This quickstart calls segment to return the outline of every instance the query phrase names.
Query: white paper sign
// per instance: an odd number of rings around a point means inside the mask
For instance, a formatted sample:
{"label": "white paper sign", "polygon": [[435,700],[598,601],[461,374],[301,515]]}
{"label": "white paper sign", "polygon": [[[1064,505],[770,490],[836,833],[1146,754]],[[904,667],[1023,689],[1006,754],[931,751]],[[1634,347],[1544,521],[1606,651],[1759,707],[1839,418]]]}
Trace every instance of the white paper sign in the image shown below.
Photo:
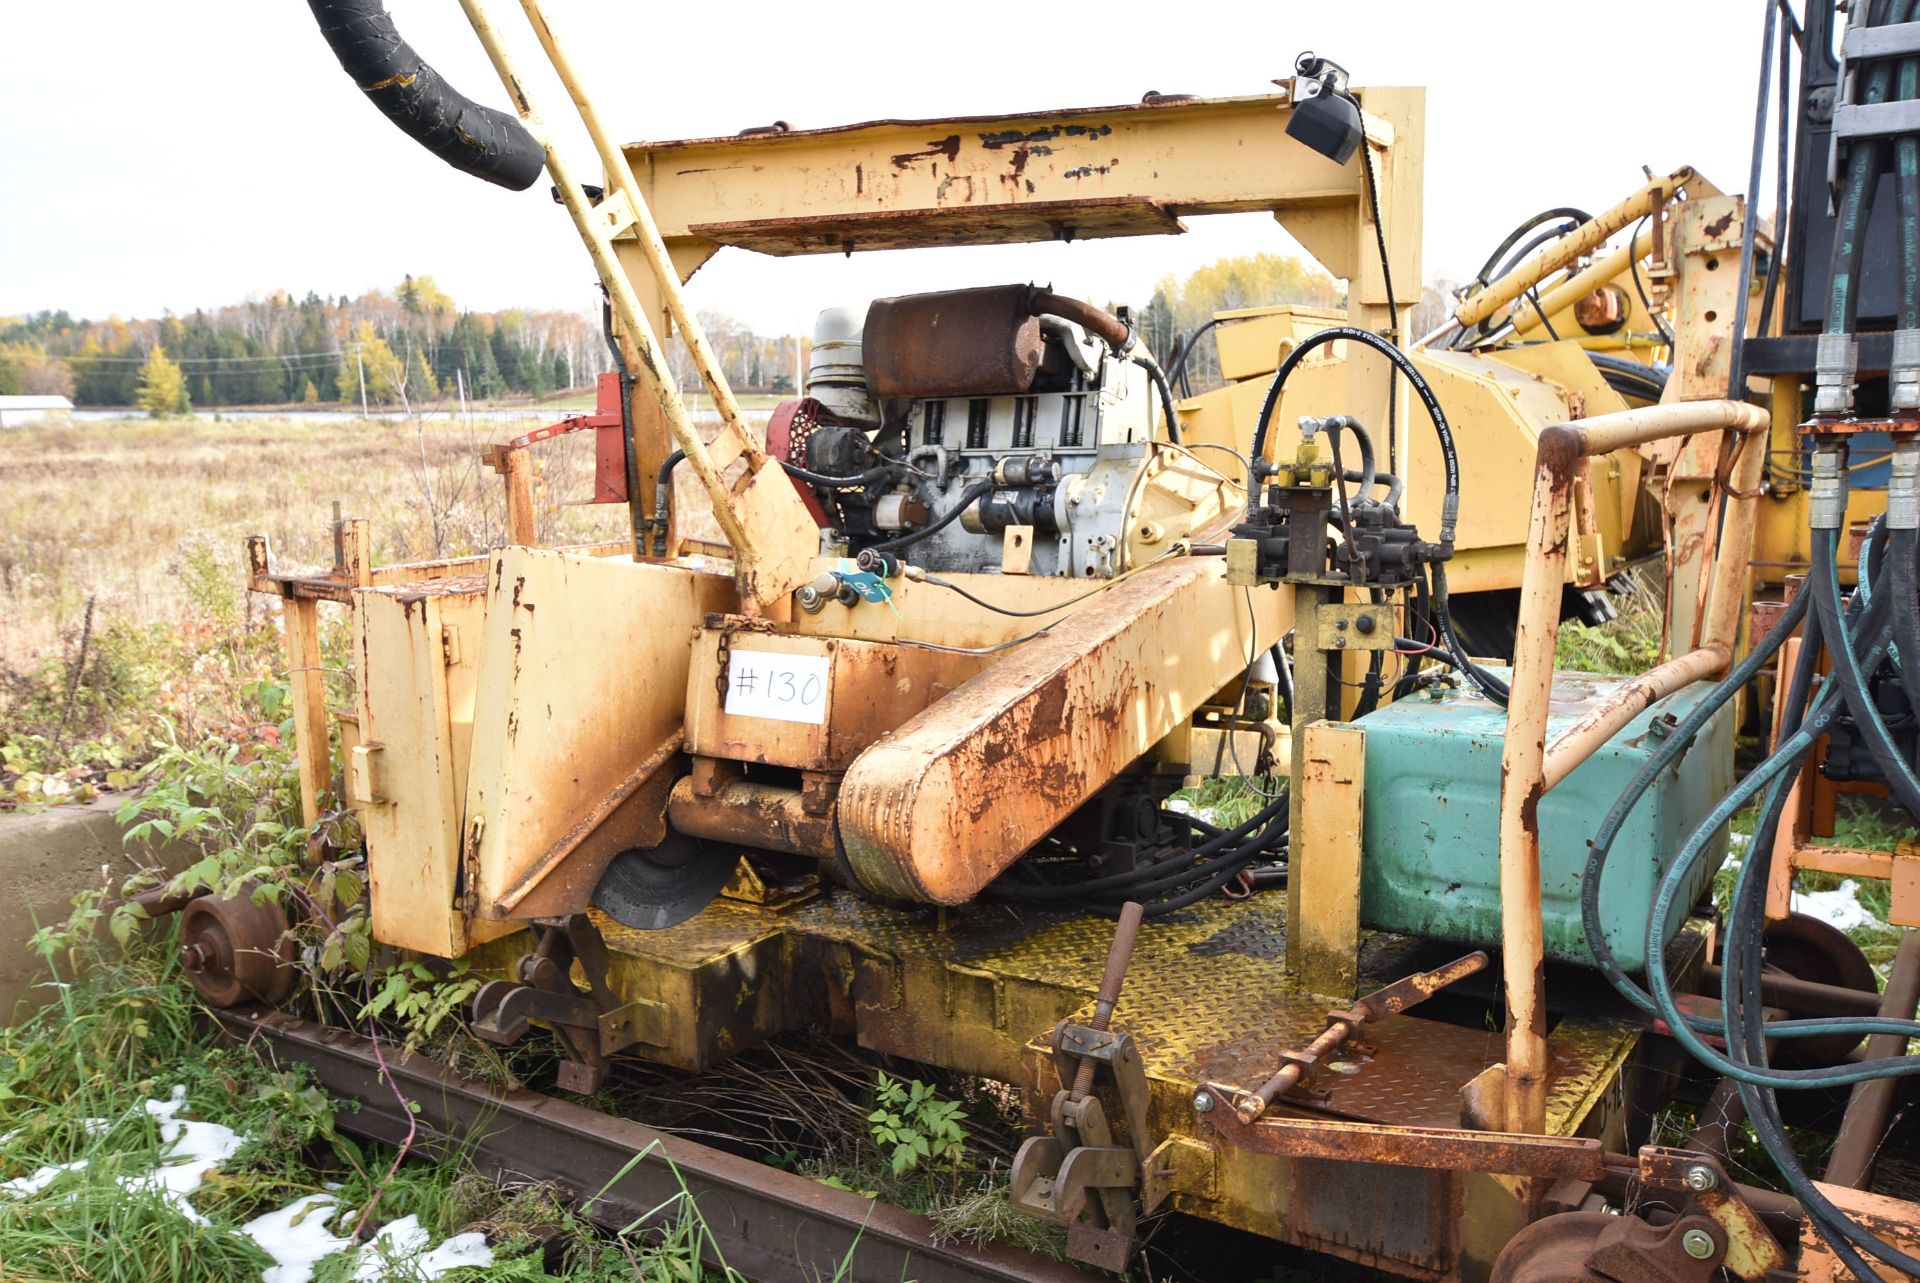
{"label": "white paper sign", "polygon": [[734,648],[729,655],[724,711],[729,714],[813,724],[824,724],[829,676],[829,660],[826,656],[753,651]]}

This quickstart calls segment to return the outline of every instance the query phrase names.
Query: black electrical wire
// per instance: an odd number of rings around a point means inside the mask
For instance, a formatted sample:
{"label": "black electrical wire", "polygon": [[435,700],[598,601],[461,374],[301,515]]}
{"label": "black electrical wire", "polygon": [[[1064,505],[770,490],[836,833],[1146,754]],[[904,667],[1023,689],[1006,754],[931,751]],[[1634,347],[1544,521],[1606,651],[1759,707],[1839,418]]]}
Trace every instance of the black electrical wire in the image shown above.
{"label": "black electrical wire", "polygon": [[[1397,349],[1401,317],[1392,282],[1390,260],[1381,212],[1374,164],[1370,146],[1363,141],[1362,148],[1369,200],[1376,237],[1376,243],[1383,279],[1383,286],[1389,305],[1389,338]],[[1388,374],[1387,420],[1386,425],[1388,441],[1388,471],[1397,473],[1399,469],[1397,457],[1397,376],[1391,367]]]}
{"label": "black electrical wire", "polygon": [[958,501],[949,511],[929,524],[887,540],[867,545],[871,550],[885,551],[900,548],[928,537],[955,521],[977,500],[991,494],[995,487],[992,481],[981,481],[969,486],[961,495]]}
{"label": "black electrical wire", "polygon": [[1153,359],[1143,354],[1137,354],[1130,358],[1133,363],[1146,370],[1161,399],[1168,441],[1176,445],[1181,444],[1181,433],[1171,388],[1167,376]]}
{"label": "black electrical wire", "polygon": [[1537,287],[1527,289],[1527,296],[1551,339],[1557,342],[1562,338],[1552,324],[1542,305],[1538,294]]}

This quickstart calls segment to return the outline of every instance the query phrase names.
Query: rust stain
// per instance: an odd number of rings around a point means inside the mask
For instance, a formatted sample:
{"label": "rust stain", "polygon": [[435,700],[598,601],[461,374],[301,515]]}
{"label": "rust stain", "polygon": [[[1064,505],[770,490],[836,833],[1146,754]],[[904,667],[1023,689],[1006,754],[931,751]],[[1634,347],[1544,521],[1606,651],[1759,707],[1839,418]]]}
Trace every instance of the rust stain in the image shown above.
{"label": "rust stain", "polygon": [[940,140],[929,140],[926,149],[895,154],[890,159],[896,169],[904,170],[912,167],[916,161],[944,155],[950,163],[957,159],[960,143],[960,137],[957,133]]}

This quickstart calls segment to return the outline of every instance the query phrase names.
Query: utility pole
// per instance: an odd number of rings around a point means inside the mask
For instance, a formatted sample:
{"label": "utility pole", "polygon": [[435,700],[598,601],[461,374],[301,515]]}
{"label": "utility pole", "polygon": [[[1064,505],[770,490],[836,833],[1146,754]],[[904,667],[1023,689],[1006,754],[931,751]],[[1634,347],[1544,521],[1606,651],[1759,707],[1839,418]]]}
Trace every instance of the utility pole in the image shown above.
{"label": "utility pole", "polygon": [[356,346],[356,365],[358,370],[360,394],[364,419],[370,417],[368,409],[366,382],[362,350]]}

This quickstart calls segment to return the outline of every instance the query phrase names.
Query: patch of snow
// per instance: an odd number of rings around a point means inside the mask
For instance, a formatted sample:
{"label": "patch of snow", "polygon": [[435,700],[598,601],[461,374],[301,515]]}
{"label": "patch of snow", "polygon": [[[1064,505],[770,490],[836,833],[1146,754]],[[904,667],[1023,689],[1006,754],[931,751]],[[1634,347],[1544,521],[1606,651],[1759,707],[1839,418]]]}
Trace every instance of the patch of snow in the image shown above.
{"label": "patch of snow", "polygon": [[1859,927],[1879,924],[1877,916],[1860,904],[1857,897],[1857,884],[1850,878],[1833,890],[1821,892],[1793,892],[1791,906],[1794,910],[1820,919],[1843,931]]}
{"label": "patch of snow", "polygon": [[305,1196],[284,1207],[257,1217],[240,1227],[239,1233],[255,1240],[276,1263],[262,1273],[262,1283],[310,1283],[316,1263],[323,1258],[352,1247],[350,1240],[334,1235],[329,1227],[338,1210],[338,1200],[330,1194],[320,1193]]}
{"label": "patch of snow", "polygon": [[431,1280],[455,1268],[492,1265],[494,1257],[484,1235],[474,1232],[453,1236],[429,1251],[430,1235],[419,1224],[416,1216],[409,1215],[386,1225],[359,1254],[359,1264],[353,1276],[357,1283],[374,1283],[389,1276],[398,1266],[407,1277]]}
{"label": "patch of snow", "polygon": [[0,1194],[18,1198],[31,1197],[48,1187],[62,1174],[84,1169],[88,1164],[88,1160],[83,1159],[68,1163],[41,1167],[31,1175],[0,1183]]}
{"label": "patch of snow", "polygon": [[[430,1281],[453,1269],[492,1265],[495,1256],[482,1233],[453,1235],[437,1246],[415,1216],[403,1217],[384,1226],[367,1245],[359,1247],[330,1228],[344,1214],[332,1184],[327,1192],[311,1194],[245,1223],[237,1232],[256,1241],[275,1263],[261,1274],[261,1283],[310,1283],[320,1259],[351,1251],[355,1281],[373,1281],[393,1277]],[[180,1118],[187,1104],[185,1086],[176,1086],[167,1099],[144,1101],[144,1112],[156,1121],[161,1137],[160,1165],[145,1173],[119,1176],[118,1183],[130,1190],[149,1190],[161,1195],[193,1223],[208,1224],[190,1203],[189,1196],[243,1147],[245,1139],[225,1125]],[[0,1183],[0,1197],[30,1198],[53,1184],[61,1175],[88,1167],[88,1158],[41,1168],[31,1175]],[[86,1132],[96,1135],[111,1129],[108,1120],[88,1119],[81,1124]]]}
{"label": "patch of snow", "polygon": [[220,1164],[235,1155],[245,1142],[235,1131],[221,1124],[180,1119],[178,1115],[186,1105],[185,1086],[176,1086],[166,1102],[147,1100],[144,1110],[158,1121],[163,1148],[162,1157],[175,1160],[145,1174],[122,1176],[118,1183],[131,1190],[148,1189],[164,1195],[188,1220],[205,1225],[205,1220],[191,1205],[188,1198]]}

